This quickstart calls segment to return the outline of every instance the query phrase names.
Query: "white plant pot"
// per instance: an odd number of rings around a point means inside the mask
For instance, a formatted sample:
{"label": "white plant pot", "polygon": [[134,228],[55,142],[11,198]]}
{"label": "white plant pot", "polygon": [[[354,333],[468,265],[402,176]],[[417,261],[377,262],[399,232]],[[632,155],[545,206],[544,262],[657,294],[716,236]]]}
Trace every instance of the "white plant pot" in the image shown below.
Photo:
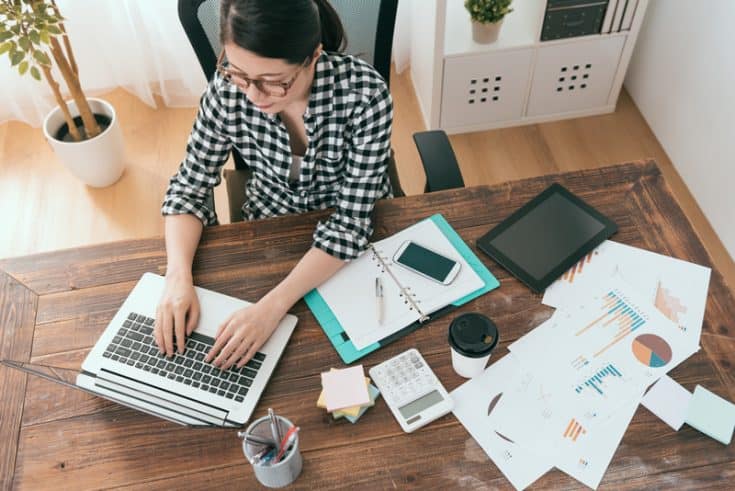
{"label": "white plant pot", "polygon": [[492,23],[483,23],[472,21],[472,27],[473,41],[480,44],[487,44],[495,42],[498,38],[501,27],[504,19],[501,19],[500,21]]}
{"label": "white plant pot", "polygon": [[[116,182],[122,174],[124,169],[124,147],[121,129],[114,108],[104,100],[92,98],[88,98],[89,105],[93,113],[108,116],[111,121],[109,126],[101,133],[92,139],[79,142],[68,142],[57,140],[55,136],[60,128],[64,125],[65,121],[62,111],[58,106],[51,111],[44,120],[43,127],[44,134],[50,145],[61,162],[70,172],[82,181],[92,187],[106,187]],[[76,105],[72,100],[66,103],[73,118],[79,115]]]}

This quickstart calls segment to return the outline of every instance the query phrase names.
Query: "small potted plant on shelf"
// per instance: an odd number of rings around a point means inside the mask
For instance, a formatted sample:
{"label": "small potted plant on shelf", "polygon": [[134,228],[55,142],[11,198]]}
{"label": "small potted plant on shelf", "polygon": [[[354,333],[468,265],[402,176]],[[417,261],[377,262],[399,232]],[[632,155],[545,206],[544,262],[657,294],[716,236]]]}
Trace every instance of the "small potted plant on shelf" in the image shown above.
{"label": "small potted plant on shelf", "polygon": [[465,0],[464,4],[470,15],[472,23],[473,40],[478,43],[491,43],[497,40],[504,17],[512,11],[510,7],[512,0]]}
{"label": "small potted plant on shelf", "polygon": [[[54,0],[0,0],[0,55],[7,54],[12,67],[16,67],[20,75],[29,75],[39,82],[43,78],[52,90],[57,106],[44,119],[43,130],[46,138],[62,163],[76,176],[90,186],[105,187],[117,181],[124,170],[124,152],[121,130],[113,107],[102,99],[87,98],[81,88],[78,67],[63,22],[63,18]],[[64,100],[57,78],[59,73],[62,76],[72,100]]]}

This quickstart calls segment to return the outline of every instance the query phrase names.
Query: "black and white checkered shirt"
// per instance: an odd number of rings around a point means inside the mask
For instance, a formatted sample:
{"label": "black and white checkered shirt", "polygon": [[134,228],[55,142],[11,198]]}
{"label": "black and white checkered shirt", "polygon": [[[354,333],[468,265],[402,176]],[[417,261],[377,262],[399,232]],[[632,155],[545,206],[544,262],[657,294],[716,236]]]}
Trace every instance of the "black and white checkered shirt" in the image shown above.
{"label": "black and white checkered shirt", "polygon": [[335,211],[327,220],[319,223],[314,233],[314,246],[335,257],[345,260],[354,259],[366,248],[373,230],[370,216],[376,200],[393,195],[387,171],[393,111],[391,97],[385,82],[369,64],[354,56],[323,53],[317,61],[310,98],[304,117],[308,143],[298,179],[289,181],[292,158],[288,132],[278,116],[263,113],[249,101],[243,92],[216,73],[201,99],[198,114],[188,141],[186,155],[177,173],[171,178],[162,207],[163,215],[194,214],[206,225],[217,224],[216,213],[205,204],[209,189],[221,183],[221,170],[231,149],[237,149],[253,172],[246,186],[247,200],[243,207],[243,218],[250,220],[334,207]]}

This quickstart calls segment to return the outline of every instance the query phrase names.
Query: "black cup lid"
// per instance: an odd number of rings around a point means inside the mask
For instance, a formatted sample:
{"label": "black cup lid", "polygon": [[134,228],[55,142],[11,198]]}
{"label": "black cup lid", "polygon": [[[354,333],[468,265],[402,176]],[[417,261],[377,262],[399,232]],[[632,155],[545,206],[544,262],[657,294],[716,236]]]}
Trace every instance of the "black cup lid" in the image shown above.
{"label": "black cup lid", "polygon": [[475,358],[486,356],[493,350],[499,339],[497,327],[489,318],[482,314],[476,313],[467,313],[459,316],[452,321],[449,327],[449,343],[455,350],[464,356]]}

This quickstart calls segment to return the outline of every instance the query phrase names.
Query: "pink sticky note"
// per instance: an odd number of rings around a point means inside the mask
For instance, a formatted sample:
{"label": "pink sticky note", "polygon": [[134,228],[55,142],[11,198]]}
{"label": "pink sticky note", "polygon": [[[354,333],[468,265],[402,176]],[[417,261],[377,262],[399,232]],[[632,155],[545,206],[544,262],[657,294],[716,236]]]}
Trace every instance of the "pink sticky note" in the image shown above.
{"label": "pink sticky note", "polygon": [[364,370],[362,365],[358,365],[353,367],[321,373],[322,385],[325,396],[325,403],[329,412],[353,406],[366,404],[370,402],[370,396],[365,381]]}

